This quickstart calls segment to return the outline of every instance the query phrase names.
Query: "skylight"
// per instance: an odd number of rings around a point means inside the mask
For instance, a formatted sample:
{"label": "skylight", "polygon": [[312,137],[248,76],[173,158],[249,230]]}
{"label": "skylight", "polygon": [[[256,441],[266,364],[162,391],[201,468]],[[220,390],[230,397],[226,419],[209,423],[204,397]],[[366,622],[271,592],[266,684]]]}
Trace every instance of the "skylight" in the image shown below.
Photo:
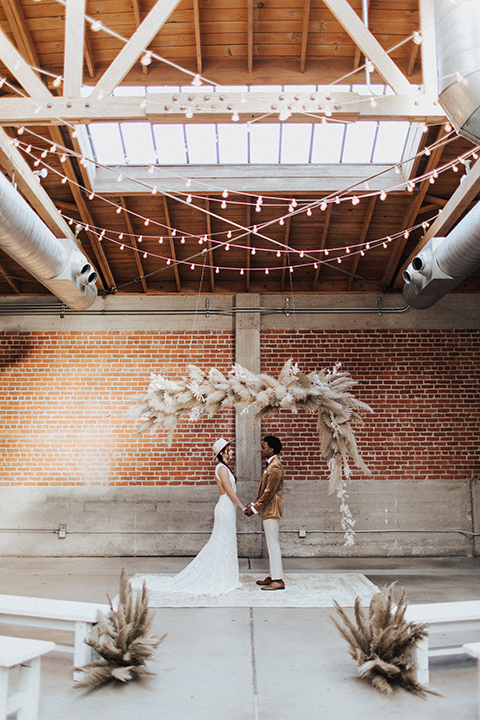
{"label": "skylight", "polygon": [[[310,123],[305,115],[305,121],[293,122],[245,123],[225,122],[206,124],[195,123],[153,124],[146,122],[93,122],[87,125],[94,157],[100,164],[110,166],[176,165],[315,164],[367,164],[371,163],[394,164],[401,161],[411,123],[407,122],[337,122],[333,119],[325,123]],[[291,91],[307,93],[324,90],[323,86],[256,86],[252,87],[221,88],[224,93],[233,90],[246,93]],[[151,92],[206,92],[206,88],[189,88],[155,87],[121,87],[116,89],[115,96],[143,96]],[[338,86],[337,91],[352,90],[372,97],[388,93],[390,88],[375,86]],[[211,92],[219,92],[219,88],[210,88]]]}

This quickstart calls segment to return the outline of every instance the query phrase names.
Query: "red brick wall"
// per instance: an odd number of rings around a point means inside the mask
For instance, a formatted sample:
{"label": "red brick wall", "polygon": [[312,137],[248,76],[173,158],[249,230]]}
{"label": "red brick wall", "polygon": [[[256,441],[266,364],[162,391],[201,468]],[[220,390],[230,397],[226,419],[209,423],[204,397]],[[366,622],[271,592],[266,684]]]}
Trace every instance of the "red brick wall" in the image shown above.
{"label": "red brick wall", "polygon": [[[228,371],[234,359],[234,338],[231,332],[197,332],[193,333],[160,331],[114,332],[0,333],[2,380],[0,391],[1,435],[1,485],[127,484],[132,485],[203,483],[212,481],[211,443],[220,435],[234,437],[234,417],[230,410],[198,423],[180,421],[171,448],[167,448],[165,432],[136,436],[134,423],[121,417],[133,394],[144,391],[153,370],[175,378],[185,374],[187,363]],[[262,333],[262,370],[275,375],[290,356],[306,371],[332,365],[339,360],[358,382],[356,394],[375,410],[356,431],[360,449],[372,473],[372,480],[410,479],[467,480],[480,474],[479,439],[480,331],[429,331],[402,330],[367,332],[302,331],[298,332],[266,331]],[[326,465],[318,456],[314,415],[283,413],[269,417],[262,431],[280,435],[285,445],[284,460],[289,477],[301,481],[326,476]]]}
{"label": "red brick wall", "polygon": [[122,418],[134,394],[146,391],[152,370],[174,378],[186,373],[187,364],[192,363],[202,367],[214,365],[226,373],[233,363],[233,334],[229,332],[198,332],[190,332],[134,332],[67,332],[63,333],[29,332],[0,334],[0,356],[2,371],[0,394],[1,437],[0,450],[0,484],[5,485],[61,485],[84,484],[135,485],[204,483],[212,482],[211,446],[218,436],[234,437],[234,418],[231,410],[197,423],[182,421],[178,424],[172,447],[167,447],[166,432],[135,434],[136,423]]}
{"label": "red brick wall", "polygon": [[[276,375],[289,357],[299,361],[304,372],[331,366],[337,361],[358,381],[355,391],[357,397],[371,406],[374,413],[364,415],[365,422],[355,431],[362,455],[372,474],[372,481],[393,480],[469,480],[480,475],[480,332],[463,330],[430,331],[426,330],[389,330],[349,332],[315,331],[283,332],[271,331],[262,333],[262,371]],[[317,453],[316,417],[303,413],[293,417],[288,412],[270,416],[262,430],[279,436],[284,443],[284,464],[289,477],[301,481],[327,476],[326,466]],[[361,477],[356,471],[352,477]]]}

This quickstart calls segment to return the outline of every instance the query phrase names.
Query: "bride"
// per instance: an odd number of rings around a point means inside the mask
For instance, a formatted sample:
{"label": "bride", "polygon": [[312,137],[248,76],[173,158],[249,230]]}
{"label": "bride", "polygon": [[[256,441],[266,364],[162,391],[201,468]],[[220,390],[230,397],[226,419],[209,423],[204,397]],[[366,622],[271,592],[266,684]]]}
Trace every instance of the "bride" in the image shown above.
{"label": "bride", "polygon": [[201,594],[218,595],[229,592],[240,586],[237,550],[236,527],[236,505],[243,511],[245,507],[236,494],[236,480],[229,467],[233,454],[230,441],[220,438],[213,444],[213,452],[218,462],[215,471],[215,477],[220,495],[214,511],[214,526],[209,540],[198,554],[180,573],[173,577],[161,575],[143,575],[134,577],[131,582],[132,587],[141,587],[145,580],[149,592],[179,592],[197,595]]}

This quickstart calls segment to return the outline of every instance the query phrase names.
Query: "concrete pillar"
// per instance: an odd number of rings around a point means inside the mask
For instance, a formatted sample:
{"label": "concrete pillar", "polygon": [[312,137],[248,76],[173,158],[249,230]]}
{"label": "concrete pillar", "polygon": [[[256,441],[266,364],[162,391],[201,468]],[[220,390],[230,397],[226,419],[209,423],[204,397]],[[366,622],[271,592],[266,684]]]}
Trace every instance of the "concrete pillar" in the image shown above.
{"label": "concrete pillar", "polygon": [[[236,410],[236,442],[235,446],[237,486],[239,495],[244,502],[251,501],[256,497],[257,490],[261,475],[261,458],[260,454],[261,430],[260,425],[252,427],[253,413]],[[260,314],[256,312],[236,312],[235,317],[235,361],[247,369],[256,373],[260,373]],[[239,534],[239,554],[260,557],[262,553],[262,539],[260,535],[245,535]],[[236,308],[260,307],[260,294],[242,294],[235,296],[234,306]],[[262,530],[258,518],[239,518],[238,530]]]}

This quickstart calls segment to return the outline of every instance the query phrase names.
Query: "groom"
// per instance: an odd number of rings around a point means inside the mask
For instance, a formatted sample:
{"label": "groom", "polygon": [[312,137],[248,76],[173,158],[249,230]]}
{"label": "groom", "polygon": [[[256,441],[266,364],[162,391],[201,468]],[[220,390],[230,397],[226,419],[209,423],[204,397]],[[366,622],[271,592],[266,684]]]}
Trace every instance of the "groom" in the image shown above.
{"label": "groom", "polygon": [[284,589],[282,559],[279,538],[279,531],[280,519],[283,515],[283,489],[284,471],[279,456],[282,449],[282,442],[276,436],[265,436],[261,444],[261,457],[268,463],[262,475],[256,500],[248,505],[244,512],[247,517],[257,513],[262,519],[269,558],[270,575],[264,580],[256,582],[262,590],[271,591]]}

